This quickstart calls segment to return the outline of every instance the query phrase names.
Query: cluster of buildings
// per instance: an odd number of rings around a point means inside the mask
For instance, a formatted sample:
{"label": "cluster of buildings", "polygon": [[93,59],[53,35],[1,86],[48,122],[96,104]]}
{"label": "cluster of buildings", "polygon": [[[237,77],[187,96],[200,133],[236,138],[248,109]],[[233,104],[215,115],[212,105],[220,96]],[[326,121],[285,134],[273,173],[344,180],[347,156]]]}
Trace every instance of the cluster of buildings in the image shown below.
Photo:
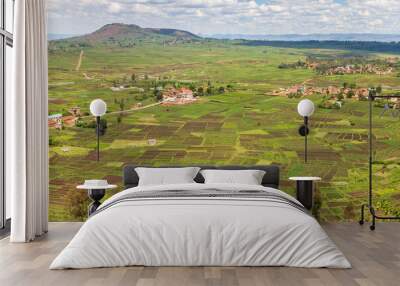
{"label": "cluster of buildings", "polygon": [[303,96],[307,96],[315,94],[328,95],[328,96],[337,97],[341,95],[345,97],[350,97],[356,99],[363,99],[368,97],[369,92],[368,88],[341,88],[336,86],[320,87],[308,87],[304,85],[295,85],[285,89],[281,88],[278,90],[273,91],[273,95],[278,96],[284,96],[288,97],[295,96],[301,97]]}
{"label": "cluster of buildings", "polygon": [[[391,67],[386,67],[388,68],[381,67],[371,64],[367,64],[365,65],[350,65],[334,67],[329,68],[323,71],[324,76],[325,75],[334,75],[355,74],[360,74],[365,73],[369,74],[384,75],[390,74],[395,70]],[[318,66],[318,65],[313,67],[315,70]]]}
{"label": "cluster of buildings", "polygon": [[[162,105],[180,105],[192,103],[197,100],[192,90],[182,87],[184,88],[171,88],[162,92]],[[75,126],[76,122],[81,116],[81,111],[80,107],[73,107],[68,110],[69,115],[64,115],[60,113],[54,114],[48,116],[48,124],[49,128],[61,129],[65,126],[72,127],[70,126]],[[141,108],[143,104],[137,103],[134,108]]]}
{"label": "cluster of buildings", "polygon": [[399,58],[386,58],[383,62],[379,62],[375,63],[374,62],[366,63],[361,62],[357,64],[350,63],[348,64],[342,63],[338,63],[334,61],[318,61],[311,59],[307,59],[306,62],[300,61],[294,63],[288,64],[283,63],[278,67],[283,68],[301,68],[312,69],[320,74],[327,75],[334,75],[357,74],[366,74],[387,75],[392,73],[396,70],[391,66],[398,62]]}
{"label": "cluster of buildings", "polygon": [[162,104],[165,105],[180,105],[192,103],[196,101],[197,100],[192,90],[182,87],[184,88],[178,88],[180,89],[173,88],[166,90],[162,93]]}
{"label": "cluster of buildings", "polygon": [[48,118],[48,126],[49,128],[53,128],[61,130],[64,126],[69,126],[67,127],[73,126],[77,123],[76,122],[81,115],[81,111],[80,107],[72,107],[72,108],[68,110],[70,114],[70,115],[63,116],[61,113],[49,115]]}

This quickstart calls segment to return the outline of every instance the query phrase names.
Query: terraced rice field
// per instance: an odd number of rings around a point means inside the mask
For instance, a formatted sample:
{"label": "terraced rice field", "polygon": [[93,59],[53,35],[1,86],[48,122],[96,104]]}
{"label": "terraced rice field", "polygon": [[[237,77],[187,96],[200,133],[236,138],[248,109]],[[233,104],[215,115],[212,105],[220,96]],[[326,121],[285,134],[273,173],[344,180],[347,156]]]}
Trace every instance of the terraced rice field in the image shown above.
{"label": "terraced rice field", "polygon": [[[109,87],[112,80],[129,75],[132,71],[156,77],[165,76],[178,81],[189,80],[199,83],[210,80],[215,86],[231,84],[235,88],[221,95],[205,96],[193,104],[181,106],[157,106],[124,114],[119,122],[117,114],[107,114],[108,128],[106,133],[101,139],[101,162],[96,162],[94,129],[74,127],[50,131],[53,143],[50,149],[50,220],[57,221],[83,219],[75,213],[77,205],[87,203],[85,194],[75,189],[76,185],[89,178],[105,178],[121,187],[116,192],[121,190],[122,166],[127,163],[150,165],[242,165],[275,164],[281,166],[281,189],[294,195],[294,183],[288,180],[288,176],[303,175],[321,176],[324,180],[318,185],[317,203],[315,213],[321,221],[357,220],[359,205],[367,199],[367,102],[347,100],[341,110],[317,109],[311,120],[311,134],[309,138],[309,164],[303,164],[303,138],[296,132],[303,119],[298,116],[296,107],[299,100],[270,96],[272,90],[310,79],[327,83],[340,81],[336,76],[318,76],[309,70],[278,70],[277,65],[282,62],[296,61],[304,56],[305,51],[260,47],[252,48],[220,45],[212,48],[199,46],[181,46],[163,50],[157,46],[152,50],[139,47],[127,50],[86,50],[79,72],[75,68],[80,51],[51,55],[49,68],[50,82],[50,111],[60,111],[76,105],[87,111],[90,101],[99,97],[106,101],[111,112],[119,109],[114,100],[124,98],[130,107],[139,101],[145,104],[155,102],[150,96],[144,100],[137,99],[137,94],[126,91],[112,92]],[[374,175],[377,198],[382,212],[400,212],[400,132],[400,119],[387,116],[380,118],[381,109],[375,108],[375,134],[374,141],[378,150],[375,155]],[[400,79],[390,76],[379,77],[372,74],[368,79],[356,75],[346,76],[346,80],[357,84],[394,82],[400,87]],[[322,98],[313,95],[312,100],[318,105]],[[82,76],[82,71],[96,79],[89,80]]]}

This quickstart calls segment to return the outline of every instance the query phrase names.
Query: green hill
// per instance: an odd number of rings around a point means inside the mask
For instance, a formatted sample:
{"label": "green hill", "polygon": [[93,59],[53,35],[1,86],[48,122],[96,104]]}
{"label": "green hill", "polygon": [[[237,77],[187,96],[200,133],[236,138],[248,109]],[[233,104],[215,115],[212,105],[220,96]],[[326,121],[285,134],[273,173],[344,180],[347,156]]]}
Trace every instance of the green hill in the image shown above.
{"label": "green hill", "polygon": [[92,33],[84,35],[60,40],[50,41],[50,49],[66,47],[86,47],[102,45],[107,45],[125,47],[130,47],[143,42],[156,42],[161,44],[170,45],[178,43],[198,41],[202,39],[202,38],[192,33],[186,31],[174,29],[143,28],[137,25],[131,24],[114,23],[112,24],[108,24],[95,31]]}

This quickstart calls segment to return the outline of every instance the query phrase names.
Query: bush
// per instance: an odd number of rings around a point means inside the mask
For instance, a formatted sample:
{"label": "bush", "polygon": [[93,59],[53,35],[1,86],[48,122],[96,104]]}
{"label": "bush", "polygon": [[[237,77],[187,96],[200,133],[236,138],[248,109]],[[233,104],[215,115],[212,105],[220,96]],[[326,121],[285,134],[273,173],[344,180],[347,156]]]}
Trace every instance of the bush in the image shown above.
{"label": "bush", "polygon": [[351,90],[346,94],[346,98],[352,98],[354,96],[354,92],[355,91]]}
{"label": "bush", "polygon": [[339,102],[335,102],[328,100],[323,100],[318,106],[320,107],[318,108],[327,109],[339,109],[341,108],[340,104],[337,103]]}
{"label": "bush", "polygon": [[[107,120],[105,118],[101,118],[100,120],[99,127],[100,134],[101,136],[105,135],[107,127],[108,127],[107,124]],[[95,125],[96,127],[96,124]]]}
{"label": "bush", "polygon": [[87,211],[89,203],[89,200],[86,192],[73,190],[70,190],[67,194],[67,199],[69,203],[68,206],[69,213],[73,216],[73,218],[80,221],[84,221],[87,217]]}
{"label": "bush", "polygon": [[197,95],[199,96],[203,96],[204,94],[204,88],[203,87],[199,87],[197,90]]}
{"label": "bush", "polygon": [[80,119],[79,118],[76,122],[76,127],[83,128],[96,128],[96,122],[94,121],[86,122]]}

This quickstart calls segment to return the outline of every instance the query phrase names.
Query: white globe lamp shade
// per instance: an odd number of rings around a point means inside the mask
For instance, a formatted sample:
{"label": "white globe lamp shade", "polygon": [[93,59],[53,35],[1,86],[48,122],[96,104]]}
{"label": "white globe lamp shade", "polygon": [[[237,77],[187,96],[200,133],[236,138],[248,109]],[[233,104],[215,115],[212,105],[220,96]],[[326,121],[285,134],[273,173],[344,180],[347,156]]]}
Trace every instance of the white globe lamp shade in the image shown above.
{"label": "white globe lamp shade", "polygon": [[298,109],[298,113],[303,117],[309,117],[313,114],[315,109],[314,104],[311,100],[307,99],[304,99],[299,102],[297,109]]}
{"label": "white globe lamp shade", "polygon": [[107,110],[107,106],[105,102],[104,101],[100,99],[95,99],[97,100],[93,100],[90,105],[90,111],[92,115],[97,116],[95,117],[101,116],[105,114]]}

